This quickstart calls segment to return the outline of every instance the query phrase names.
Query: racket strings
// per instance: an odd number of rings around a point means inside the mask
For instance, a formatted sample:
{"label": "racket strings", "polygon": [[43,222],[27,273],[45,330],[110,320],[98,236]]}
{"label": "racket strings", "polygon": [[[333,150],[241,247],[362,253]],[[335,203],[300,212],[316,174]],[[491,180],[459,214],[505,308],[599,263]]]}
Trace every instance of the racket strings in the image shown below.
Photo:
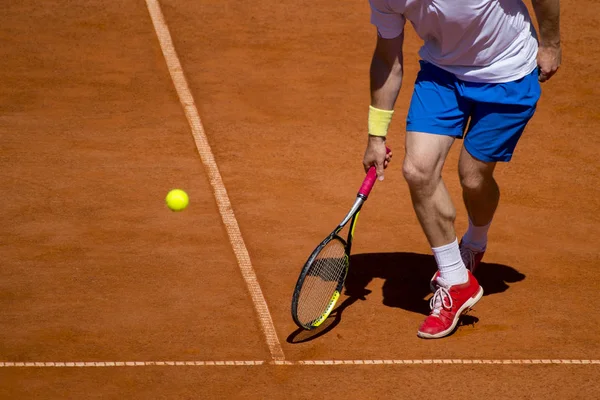
{"label": "racket strings", "polygon": [[344,244],[339,240],[334,239],[325,245],[317,255],[313,261],[307,273],[299,295],[297,314],[299,321],[308,326],[320,318],[329,310],[331,301],[334,294],[338,288],[340,281],[345,277],[348,261],[346,256]]}

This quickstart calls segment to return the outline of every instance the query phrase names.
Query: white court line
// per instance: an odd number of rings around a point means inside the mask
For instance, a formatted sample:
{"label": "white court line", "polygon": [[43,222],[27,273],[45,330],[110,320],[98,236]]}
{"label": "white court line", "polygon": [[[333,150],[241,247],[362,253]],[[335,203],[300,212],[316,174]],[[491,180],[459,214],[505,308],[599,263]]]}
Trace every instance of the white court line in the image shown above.
{"label": "white court line", "polygon": [[88,362],[75,361],[69,362],[0,362],[0,368],[22,368],[26,367],[49,368],[76,368],[99,367],[138,367],[161,366],[170,366],[174,367],[187,366],[253,366],[265,364],[267,362],[260,360],[247,360],[245,361],[110,361]]}
{"label": "white court line", "polygon": [[273,360],[284,360],[284,354],[277,336],[269,310],[252,265],[227,193],[208,141],[192,95],[183,72],[182,67],[174,47],[168,27],[158,1],[154,0],[145,0],[170,74],[192,132],[198,152],[207,171],[214,193],[219,210],[244,279],[249,290],[256,310]]}
{"label": "white court line", "polygon": [[402,360],[394,359],[373,359],[371,360],[305,360],[293,361],[275,360],[270,362],[262,360],[228,361],[110,361],[84,362],[80,361],[64,362],[0,362],[0,368],[54,368],[125,367],[152,367],[156,366],[173,367],[222,366],[263,366],[267,365],[282,366],[328,366],[357,365],[365,366],[382,365],[409,365],[413,366],[436,365],[469,365],[473,366],[490,365],[573,365],[600,366],[600,360],[580,359],[411,359]]}
{"label": "white court line", "polygon": [[[412,359],[403,360],[385,359],[378,360],[312,360],[296,361],[294,365],[318,365],[322,366],[333,365],[433,365],[458,365],[483,365],[487,364],[518,365],[562,364],[577,365],[596,365],[600,366],[600,360],[562,359]],[[279,364],[276,360],[273,364]]]}

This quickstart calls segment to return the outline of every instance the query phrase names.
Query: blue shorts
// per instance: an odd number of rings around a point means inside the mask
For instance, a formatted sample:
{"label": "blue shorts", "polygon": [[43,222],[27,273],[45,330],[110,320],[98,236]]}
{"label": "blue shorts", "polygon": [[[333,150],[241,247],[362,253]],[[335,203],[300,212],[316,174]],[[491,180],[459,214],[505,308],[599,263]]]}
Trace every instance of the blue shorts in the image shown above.
{"label": "blue shorts", "polygon": [[454,75],[425,61],[420,61],[421,69],[417,76],[410,106],[407,117],[407,131],[413,131],[451,136],[464,139],[464,145],[469,154],[483,162],[510,161],[517,143],[527,124],[535,112],[537,102],[541,94],[537,69],[530,74],[518,80],[505,83],[474,83],[460,80]]}

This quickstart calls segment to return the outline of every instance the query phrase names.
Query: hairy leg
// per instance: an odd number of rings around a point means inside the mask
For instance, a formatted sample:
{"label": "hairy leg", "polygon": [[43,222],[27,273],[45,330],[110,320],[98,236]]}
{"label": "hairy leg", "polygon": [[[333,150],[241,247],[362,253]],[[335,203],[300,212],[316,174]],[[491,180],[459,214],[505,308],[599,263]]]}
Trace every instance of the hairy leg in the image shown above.
{"label": "hairy leg", "polygon": [[406,152],[403,167],[404,177],[408,184],[414,209],[418,219],[431,247],[439,247],[453,242],[456,238],[454,227],[456,212],[450,196],[442,179],[441,172],[447,155],[454,141],[454,137],[409,131],[406,135]]}
{"label": "hairy leg", "polygon": [[484,162],[477,159],[470,155],[467,150],[463,147],[460,155],[459,164],[459,175],[463,193],[463,198],[471,223],[476,226],[484,226],[490,223],[498,206],[500,194],[499,187],[493,176],[496,162]]}

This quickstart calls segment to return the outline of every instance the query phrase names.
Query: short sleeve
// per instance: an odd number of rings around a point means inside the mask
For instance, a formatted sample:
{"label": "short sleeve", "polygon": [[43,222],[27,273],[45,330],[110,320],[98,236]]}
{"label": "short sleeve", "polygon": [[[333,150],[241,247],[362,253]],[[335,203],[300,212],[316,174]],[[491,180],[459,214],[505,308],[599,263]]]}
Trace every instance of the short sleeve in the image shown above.
{"label": "short sleeve", "polygon": [[405,19],[403,15],[392,10],[389,6],[387,0],[369,0],[371,9],[371,18],[370,22],[376,27],[379,35],[385,39],[392,39],[397,37],[404,31]]}

